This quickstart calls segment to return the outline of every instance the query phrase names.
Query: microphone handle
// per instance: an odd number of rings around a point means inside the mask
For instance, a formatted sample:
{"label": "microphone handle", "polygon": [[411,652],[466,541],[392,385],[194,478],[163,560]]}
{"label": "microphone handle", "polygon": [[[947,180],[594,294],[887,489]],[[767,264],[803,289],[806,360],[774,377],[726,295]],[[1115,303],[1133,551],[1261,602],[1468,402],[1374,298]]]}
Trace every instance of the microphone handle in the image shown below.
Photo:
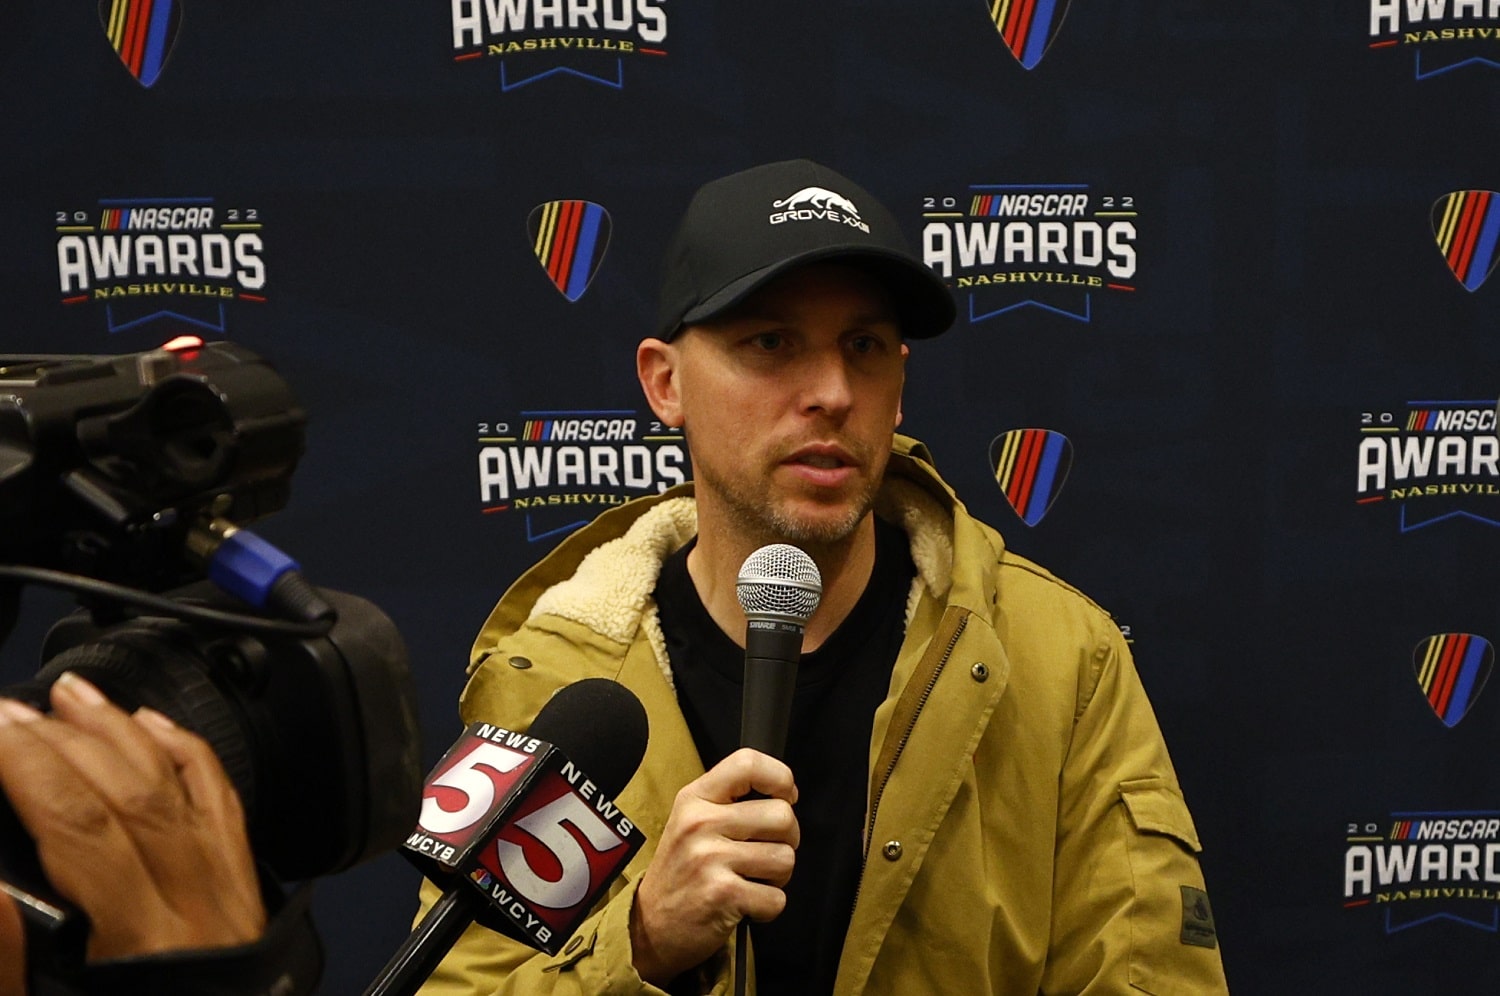
{"label": "microphone handle", "polygon": [[801,625],[784,621],[752,619],[747,624],[745,664],[741,722],[741,744],[778,758],[784,755],[798,664],[804,630]]}
{"label": "microphone handle", "polygon": [[[742,699],[741,744],[779,758],[784,756],[792,702],[804,629],[802,625],[784,621],[751,618],[747,625],[745,666]],[[747,992],[749,920],[741,920],[736,927],[736,951],[734,959],[734,994],[740,996]]]}
{"label": "microphone handle", "polygon": [[486,900],[474,887],[461,880],[452,884],[401,945],[372,984],[365,991],[364,996],[413,996],[424,983],[485,905]]}

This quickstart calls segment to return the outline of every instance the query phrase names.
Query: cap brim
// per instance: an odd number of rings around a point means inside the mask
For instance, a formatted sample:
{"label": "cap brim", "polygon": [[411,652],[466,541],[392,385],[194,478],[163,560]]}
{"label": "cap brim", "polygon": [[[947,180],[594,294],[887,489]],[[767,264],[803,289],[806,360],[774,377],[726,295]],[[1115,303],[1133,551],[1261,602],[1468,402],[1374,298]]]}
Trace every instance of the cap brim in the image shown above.
{"label": "cap brim", "polygon": [[936,273],[902,253],[866,245],[835,245],[815,248],[751,272],[733,281],[685,313],[673,336],[685,326],[710,321],[735,307],[757,290],[784,273],[814,262],[843,261],[871,270],[891,293],[905,338],[930,338],[947,330],[956,319],[956,311],[951,292]]}

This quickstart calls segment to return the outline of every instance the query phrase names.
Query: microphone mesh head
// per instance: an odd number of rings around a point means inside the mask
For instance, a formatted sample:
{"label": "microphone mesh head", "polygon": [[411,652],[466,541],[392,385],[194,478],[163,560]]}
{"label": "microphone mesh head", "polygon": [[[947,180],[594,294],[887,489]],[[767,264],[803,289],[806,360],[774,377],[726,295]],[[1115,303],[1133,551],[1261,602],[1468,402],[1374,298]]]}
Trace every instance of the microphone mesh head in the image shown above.
{"label": "microphone mesh head", "polygon": [[821,576],[811,557],[801,549],[788,544],[772,544],[759,548],[746,559],[737,578],[737,597],[747,617],[783,619],[804,625],[817,608],[821,594]]}

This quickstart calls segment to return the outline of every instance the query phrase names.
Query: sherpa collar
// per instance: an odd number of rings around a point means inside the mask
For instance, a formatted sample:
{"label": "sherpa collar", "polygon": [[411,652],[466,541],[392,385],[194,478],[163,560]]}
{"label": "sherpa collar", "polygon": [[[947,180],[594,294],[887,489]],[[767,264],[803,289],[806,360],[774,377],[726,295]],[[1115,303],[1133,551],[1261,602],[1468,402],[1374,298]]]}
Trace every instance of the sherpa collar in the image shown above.
{"label": "sherpa collar", "polygon": [[[623,534],[602,544],[585,556],[572,576],[550,587],[537,598],[529,616],[554,615],[585,626],[622,645],[634,639],[638,628],[643,628],[669,685],[673,675],[652,597],[663,560],[694,537],[697,529],[696,501],[690,495],[665,499],[640,516]],[[907,606],[908,623],[924,589],[939,599],[946,595],[952,582],[953,550],[953,517],[927,490],[904,478],[889,476],[876,501],[876,513],[906,531],[917,572]]]}

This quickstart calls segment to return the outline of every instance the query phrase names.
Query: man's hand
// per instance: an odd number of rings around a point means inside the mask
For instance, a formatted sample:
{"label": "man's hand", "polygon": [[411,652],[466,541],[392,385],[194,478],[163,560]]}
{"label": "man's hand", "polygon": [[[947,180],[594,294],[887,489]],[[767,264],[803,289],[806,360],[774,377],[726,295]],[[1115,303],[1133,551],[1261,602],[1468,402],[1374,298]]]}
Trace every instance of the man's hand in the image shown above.
{"label": "man's hand", "polygon": [[[239,799],[210,746],[157,712],[143,708],[131,717],[110,703],[90,683],[69,673],[53,684],[51,718],[12,700],[0,699],[0,788],[36,843],[43,869],[58,891],[81,907],[91,919],[88,958],[97,960],[177,950],[236,946],[257,940],[265,928],[265,917]],[[0,898],[0,994],[20,991],[21,950],[14,908]]]}
{"label": "man's hand", "polygon": [[[679,791],[655,854],[639,885],[630,925],[636,970],[647,981],[660,986],[704,961],[722,947],[741,919],[772,920],[783,911],[786,900],[783,889],[792,874],[800,830],[792,808],[798,794],[789,767],[768,755],[744,747]],[[743,798],[757,792],[766,798]]]}

